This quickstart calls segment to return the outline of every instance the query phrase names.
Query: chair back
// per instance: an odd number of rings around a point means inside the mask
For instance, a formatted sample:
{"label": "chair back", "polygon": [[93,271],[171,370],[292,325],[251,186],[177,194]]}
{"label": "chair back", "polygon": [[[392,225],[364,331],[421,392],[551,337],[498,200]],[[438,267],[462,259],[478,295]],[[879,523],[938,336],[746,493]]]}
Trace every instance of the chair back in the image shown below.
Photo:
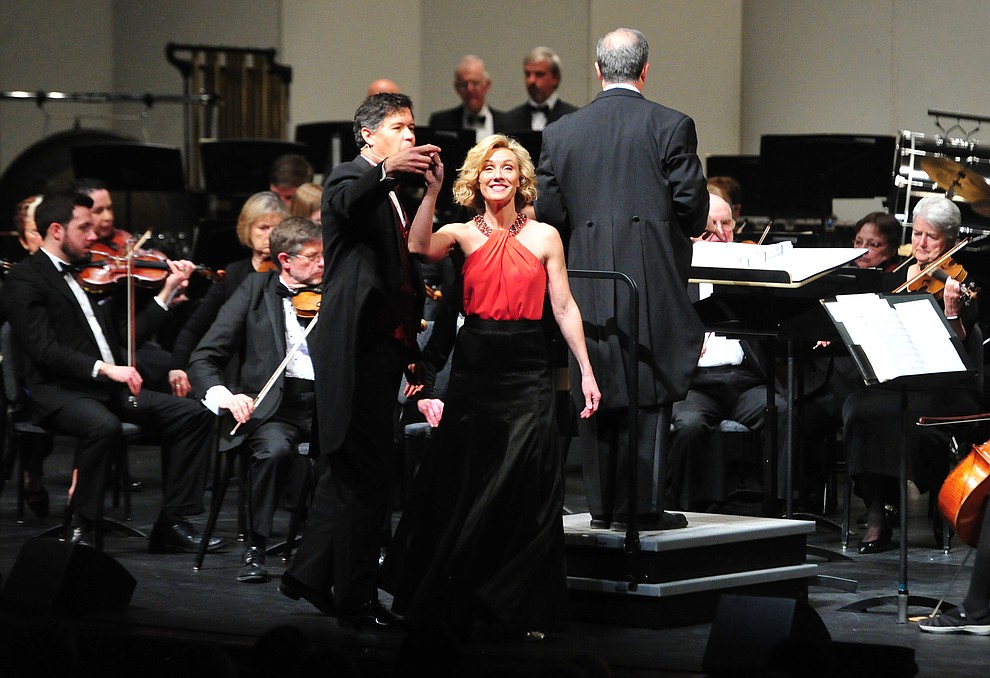
{"label": "chair back", "polygon": [[16,354],[12,332],[9,322],[4,322],[0,330],[0,367],[3,373],[4,394],[8,405],[15,405],[21,402],[25,394],[23,385],[18,377]]}

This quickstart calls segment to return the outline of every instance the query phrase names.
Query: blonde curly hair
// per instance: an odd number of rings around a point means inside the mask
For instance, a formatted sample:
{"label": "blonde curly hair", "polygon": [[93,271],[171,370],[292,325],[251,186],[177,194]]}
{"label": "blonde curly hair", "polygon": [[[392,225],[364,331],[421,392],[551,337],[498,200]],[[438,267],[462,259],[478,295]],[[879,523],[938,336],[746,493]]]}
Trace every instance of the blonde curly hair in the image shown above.
{"label": "blonde curly hair", "polygon": [[517,140],[502,134],[493,134],[478,142],[467,154],[453,187],[453,196],[456,203],[464,207],[473,207],[477,213],[483,213],[485,208],[484,200],[481,194],[479,177],[481,169],[492,153],[499,149],[507,149],[516,156],[519,176],[519,185],[513,200],[517,211],[535,201],[537,193],[535,169],[529,153]]}

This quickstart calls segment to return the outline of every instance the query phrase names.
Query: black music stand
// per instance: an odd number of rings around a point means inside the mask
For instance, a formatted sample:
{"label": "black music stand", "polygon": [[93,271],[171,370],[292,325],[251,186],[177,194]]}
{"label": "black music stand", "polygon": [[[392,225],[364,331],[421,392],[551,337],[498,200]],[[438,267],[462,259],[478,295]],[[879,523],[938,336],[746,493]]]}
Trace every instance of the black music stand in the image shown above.
{"label": "black music stand", "polygon": [[771,218],[813,218],[821,221],[821,236],[832,213],[832,201],[836,198],[864,198],[885,197],[889,195],[896,145],[896,137],[882,135],[829,134],[765,135],[761,137],[760,166],[762,177],[761,194]]}
{"label": "black music stand", "polygon": [[539,164],[542,147],[542,131],[530,130],[521,130],[508,133],[508,136],[515,139],[529,152],[532,161],[535,166]]}
{"label": "black music stand", "polygon": [[109,190],[125,192],[125,217],[128,230],[133,230],[131,210],[132,193],[136,191],[169,192],[181,193],[186,190],[181,154],[177,147],[139,142],[121,141],[73,146],[71,150],[74,176],[78,179],[89,177],[99,179],[106,183]]}
{"label": "black music stand", "polygon": [[327,176],[337,164],[352,160],[359,153],[354,134],[353,121],[326,121],[300,124],[296,126],[295,141],[306,146],[306,156],[316,171]]}
{"label": "black music stand", "polygon": [[[836,303],[835,299],[822,301],[867,386],[875,386],[881,383],[898,388],[900,395],[901,433],[901,450],[899,468],[900,500],[899,553],[899,578],[896,595],[872,597],[838,608],[842,611],[864,612],[878,606],[897,605],[897,624],[907,623],[907,611],[910,606],[926,606],[934,609],[941,601],[925,596],[910,596],[907,575],[907,523],[908,441],[912,424],[908,419],[909,387],[928,386],[967,374],[975,374],[962,341],[952,331],[935,299],[930,294],[899,294],[891,296],[875,295],[893,306],[914,302],[926,302],[931,304],[935,312],[933,322],[941,322],[948,339],[935,346],[927,345],[924,352],[931,354],[947,350],[954,350],[963,369],[947,372],[927,372],[922,368],[884,380],[879,377],[874,367],[879,353],[903,347],[892,338],[885,346],[875,348],[875,353],[871,353],[852,338],[849,324],[857,320],[834,312],[829,306]],[[927,319],[916,319],[917,323],[928,323]]]}
{"label": "black music stand", "polygon": [[269,172],[272,164],[279,157],[285,154],[298,154],[305,157],[308,150],[303,144],[275,139],[212,139],[200,141],[200,156],[205,189],[210,193],[225,195],[248,195],[270,189]]}

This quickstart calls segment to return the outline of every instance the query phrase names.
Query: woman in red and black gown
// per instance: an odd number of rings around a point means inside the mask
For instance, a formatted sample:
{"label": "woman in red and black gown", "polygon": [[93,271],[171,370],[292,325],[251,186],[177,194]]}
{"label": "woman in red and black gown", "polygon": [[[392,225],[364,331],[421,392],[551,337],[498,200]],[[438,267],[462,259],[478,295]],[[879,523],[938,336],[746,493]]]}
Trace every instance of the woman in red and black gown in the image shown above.
{"label": "woman in red and black gown", "polygon": [[382,571],[382,587],[394,595],[392,611],[404,615],[410,625],[446,627],[462,635],[494,633],[539,640],[546,631],[566,628],[568,621],[563,525],[563,471],[553,417],[554,391],[542,318],[545,294],[564,338],[580,367],[585,402],[579,416],[588,418],[598,409],[600,395],[587,354],[580,313],[569,291],[561,237],[551,225],[528,220],[518,211],[535,199],[535,172],[528,152],[513,139],[492,134],[470,150],[454,189],[457,202],[478,212],[472,221],[447,225],[432,233],[433,211],[444,173],[438,157],[427,177],[427,193],[410,229],[409,250],[435,262],[458,248],[466,258],[462,270],[464,324],[457,337],[446,398],[421,400],[418,407],[432,425],[439,425],[435,442],[416,475],[412,494],[389,547]]}

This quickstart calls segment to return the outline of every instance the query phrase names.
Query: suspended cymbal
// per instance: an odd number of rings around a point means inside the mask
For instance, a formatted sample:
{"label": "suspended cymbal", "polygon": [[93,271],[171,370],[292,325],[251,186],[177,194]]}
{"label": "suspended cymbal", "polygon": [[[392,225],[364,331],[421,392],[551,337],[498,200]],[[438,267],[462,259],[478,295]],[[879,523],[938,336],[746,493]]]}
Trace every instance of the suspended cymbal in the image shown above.
{"label": "suspended cymbal", "polygon": [[990,218],[990,200],[985,200],[981,201],[978,201],[971,204],[971,209],[976,213],[982,216]]}
{"label": "suspended cymbal", "polygon": [[926,157],[919,160],[920,167],[944,190],[948,193],[958,196],[971,203],[990,201],[990,187],[983,176],[950,159],[942,157]]}

